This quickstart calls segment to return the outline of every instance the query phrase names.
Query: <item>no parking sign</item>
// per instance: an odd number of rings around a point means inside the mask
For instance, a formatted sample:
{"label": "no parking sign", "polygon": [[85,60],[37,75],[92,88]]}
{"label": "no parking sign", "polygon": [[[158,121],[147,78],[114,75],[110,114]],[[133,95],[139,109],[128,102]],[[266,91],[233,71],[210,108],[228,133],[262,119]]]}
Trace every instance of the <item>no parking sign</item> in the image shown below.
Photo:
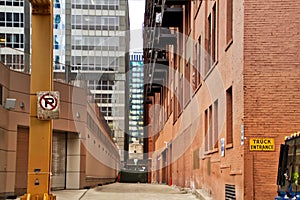
{"label": "no parking sign", "polygon": [[59,92],[57,91],[42,91],[37,93],[38,100],[37,103],[37,115],[38,119],[43,120],[59,119]]}

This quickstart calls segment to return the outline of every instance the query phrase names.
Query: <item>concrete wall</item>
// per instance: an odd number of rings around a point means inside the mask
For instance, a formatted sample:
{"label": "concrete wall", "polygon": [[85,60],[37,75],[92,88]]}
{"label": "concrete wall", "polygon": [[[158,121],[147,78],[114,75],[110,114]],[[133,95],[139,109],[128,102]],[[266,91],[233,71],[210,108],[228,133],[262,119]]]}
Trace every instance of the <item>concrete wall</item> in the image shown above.
{"label": "concrete wall", "polygon": [[[91,177],[97,178],[104,177],[114,180],[117,174],[117,170],[119,166],[119,157],[117,149],[109,135],[109,131],[106,129],[107,125],[102,124],[103,122],[97,116],[96,111],[86,104],[86,95],[85,91],[79,88],[75,88],[69,85],[63,83],[55,82],[54,88],[60,92],[60,119],[53,121],[53,129],[57,132],[62,132],[67,134],[67,152],[66,157],[67,161],[66,172],[66,183],[65,187],[69,189],[76,189],[88,186],[96,185],[100,181],[88,182]],[[29,95],[30,75],[10,70],[5,66],[0,63],[0,85],[3,89],[2,105],[0,107],[0,155],[1,159],[0,166],[0,196],[16,195],[15,186],[20,177],[16,177],[16,169],[20,168],[17,164],[17,157],[18,147],[17,142],[18,134],[23,134],[24,130],[28,135],[29,125]],[[107,157],[101,156],[94,156],[95,152],[92,146],[102,143],[102,147],[106,152],[110,149],[110,153]],[[92,116],[96,124],[103,133],[102,137],[93,129],[91,129],[87,123],[87,113]],[[15,109],[8,110],[4,108],[6,98],[11,98],[16,99],[16,104]],[[25,158],[18,161],[18,163],[27,166],[27,164],[22,162],[27,162],[26,155]],[[110,168],[104,166],[104,159],[109,166],[113,163],[114,167]],[[21,144],[26,149],[28,143]],[[94,137],[87,137],[88,134]],[[95,171],[100,173],[94,173]]]}

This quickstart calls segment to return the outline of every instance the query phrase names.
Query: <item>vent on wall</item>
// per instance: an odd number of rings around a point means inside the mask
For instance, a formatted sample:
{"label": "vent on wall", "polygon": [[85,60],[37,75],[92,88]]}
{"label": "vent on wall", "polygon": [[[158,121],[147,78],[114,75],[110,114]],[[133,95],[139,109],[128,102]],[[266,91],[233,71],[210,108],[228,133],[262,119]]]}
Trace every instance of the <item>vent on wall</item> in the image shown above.
{"label": "vent on wall", "polygon": [[10,110],[15,109],[16,103],[16,99],[10,98],[6,98],[5,105],[4,104],[5,109]]}
{"label": "vent on wall", "polygon": [[225,184],[225,200],[236,200],[235,187],[235,185],[233,185]]}

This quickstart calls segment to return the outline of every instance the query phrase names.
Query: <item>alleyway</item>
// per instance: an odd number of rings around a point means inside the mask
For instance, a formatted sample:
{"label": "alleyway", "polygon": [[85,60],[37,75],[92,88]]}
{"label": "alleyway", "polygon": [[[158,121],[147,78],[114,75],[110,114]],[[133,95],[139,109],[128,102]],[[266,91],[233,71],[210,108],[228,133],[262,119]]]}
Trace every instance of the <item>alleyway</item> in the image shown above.
{"label": "alleyway", "polygon": [[[195,200],[197,199],[193,194],[184,192],[166,185],[141,184],[114,183],[116,184],[105,185],[97,187],[89,190],[84,194],[82,195],[81,200],[159,200]],[[69,192],[65,191],[58,191],[54,192],[57,196],[57,200],[70,200],[70,196]]]}

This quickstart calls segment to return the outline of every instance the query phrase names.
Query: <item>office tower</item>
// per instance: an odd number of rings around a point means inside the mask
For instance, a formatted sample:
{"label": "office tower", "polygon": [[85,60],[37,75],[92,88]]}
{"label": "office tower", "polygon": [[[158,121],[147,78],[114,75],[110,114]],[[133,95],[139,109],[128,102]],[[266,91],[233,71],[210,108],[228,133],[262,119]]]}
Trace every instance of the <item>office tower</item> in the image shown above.
{"label": "office tower", "polygon": [[0,61],[2,62],[12,69],[16,70],[21,71],[29,72],[30,64],[30,10],[30,6],[28,1],[18,0],[6,0],[4,1],[0,1],[0,55],[1,53]]}
{"label": "office tower", "polygon": [[129,144],[129,159],[143,159],[143,144],[144,140],[143,125],[143,77],[144,73],[143,54],[142,52],[133,52],[130,56],[130,71],[129,75],[130,79],[129,84],[129,136],[128,140]]}
{"label": "office tower", "polygon": [[[129,65],[129,48],[128,31],[129,27],[128,6],[127,0],[92,0],[88,1],[78,0],[73,0],[70,5],[66,2],[61,2],[65,4],[66,11],[61,16],[65,16],[66,28],[64,37],[65,41],[61,42],[62,46],[66,43],[66,57],[61,57],[66,63],[70,62],[70,68],[67,64],[65,69],[57,67],[60,70],[65,71],[65,76],[69,81],[74,79],[74,74],[78,76],[76,79],[85,82],[93,97],[109,126],[112,130],[112,136],[119,147],[121,152],[121,161],[123,159],[125,124],[125,84],[126,78],[125,74]],[[59,39],[64,39],[63,37],[59,38],[60,34],[56,34],[59,44]],[[69,8],[71,11],[71,16],[68,15]],[[68,58],[69,49],[71,53]]]}
{"label": "office tower", "polygon": [[[124,149],[125,119],[125,86],[126,76],[125,74],[129,67],[129,25],[128,4],[128,0],[74,0],[70,1],[62,0],[55,0],[53,3],[53,16],[54,20],[53,41],[53,56],[54,78],[61,81],[86,87],[90,92],[111,129],[116,142],[121,151]],[[26,0],[6,0],[0,2],[0,30],[1,60],[3,63],[16,70],[30,72],[30,3]]]}

